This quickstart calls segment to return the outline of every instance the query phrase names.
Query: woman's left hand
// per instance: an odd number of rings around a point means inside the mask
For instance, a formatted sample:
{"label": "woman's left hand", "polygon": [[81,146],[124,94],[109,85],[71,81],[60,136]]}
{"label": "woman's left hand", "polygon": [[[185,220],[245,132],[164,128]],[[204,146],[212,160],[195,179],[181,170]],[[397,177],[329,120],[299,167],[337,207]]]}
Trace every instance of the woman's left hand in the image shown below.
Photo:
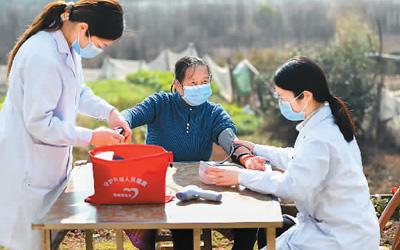
{"label": "woman's left hand", "polygon": [[239,184],[239,169],[223,169],[216,167],[209,167],[205,172],[206,175],[215,185],[220,186],[234,186]]}
{"label": "woman's left hand", "polygon": [[114,109],[115,110],[112,110],[109,116],[109,126],[111,129],[115,129],[119,127],[122,127],[124,130],[124,143],[130,142],[129,141],[131,137],[132,133],[132,132],[128,124],[124,119],[120,113],[119,114],[118,110]]}
{"label": "woman's left hand", "polygon": [[265,167],[266,159],[262,157],[258,156],[253,156],[251,157],[250,157],[244,161],[244,167],[245,165],[246,169],[257,170],[264,171],[265,169]]}

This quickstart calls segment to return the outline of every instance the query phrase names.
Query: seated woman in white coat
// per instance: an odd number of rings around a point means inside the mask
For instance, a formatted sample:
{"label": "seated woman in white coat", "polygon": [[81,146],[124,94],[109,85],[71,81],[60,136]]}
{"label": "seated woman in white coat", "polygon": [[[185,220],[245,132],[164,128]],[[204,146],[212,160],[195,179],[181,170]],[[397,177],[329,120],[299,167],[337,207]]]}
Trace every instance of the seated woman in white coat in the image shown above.
{"label": "seated woman in white coat", "polygon": [[302,121],[297,127],[299,133],[293,148],[282,148],[270,146],[259,145],[244,141],[236,142],[249,148],[254,154],[265,157],[276,167],[283,171],[259,171],[243,169],[233,170],[223,170],[216,168],[210,168],[207,172],[208,176],[218,185],[228,186],[240,184],[252,190],[267,194],[272,194],[282,198],[294,200],[298,210],[297,223],[277,238],[277,249],[316,249],[343,250],[352,249],[375,250],[379,248],[380,233],[377,218],[370,197],[367,180],[364,175],[360,151],[354,136],[354,126],[349,112],[344,102],[330,93],[325,75],[320,67],[309,59],[302,57],[295,57],[284,64],[277,70],[274,77],[275,91],[279,99],[279,105],[282,115],[290,121]]}
{"label": "seated woman in white coat", "polygon": [[[103,48],[111,44],[122,35],[124,27],[123,10],[116,0],[84,0],[67,4],[60,1],[49,3],[19,39],[10,54],[7,74],[9,87],[5,103],[0,114],[0,245],[13,249],[22,250],[40,249],[40,236],[38,231],[33,231],[31,227],[32,222],[42,216],[49,208],[65,186],[72,163],[72,146],[99,146],[125,142],[131,134],[129,127],[116,109],[98,97],[87,87],[83,84],[81,57],[91,58],[99,54]],[[94,130],[76,126],[75,120],[78,112],[99,119],[107,120],[111,129],[101,128]],[[124,127],[126,136],[122,137],[111,128]]]}

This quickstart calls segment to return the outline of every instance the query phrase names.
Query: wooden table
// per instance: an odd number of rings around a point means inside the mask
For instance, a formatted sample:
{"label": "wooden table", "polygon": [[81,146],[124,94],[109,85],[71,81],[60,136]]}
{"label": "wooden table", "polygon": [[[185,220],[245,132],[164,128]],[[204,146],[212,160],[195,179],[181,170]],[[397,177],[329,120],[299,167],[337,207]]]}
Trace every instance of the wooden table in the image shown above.
{"label": "wooden table", "polygon": [[112,229],[117,230],[117,249],[123,249],[122,242],[122,229],[194,229],[194,249],[200,249],[200,235],[201,229],[234,228],[266,228],[267,242],[269,250],[275,249],[275,232],[277,228],[282,226],[282,216],[279,202],[266,195],[259,194],[246,189],[209,186],[202,184],[198,177],[198,163],[175,163],[167,172],[167,191],[174,193],[188,185],[196,185],[203,188],[223,192],[222,203],[215,203],[200,200],[196,201],[182,202],[176,199],[166,204],[130,205],[101,205],[97,206],[84,202],[85,198],[93,193],[93,181],[91,164],[75,167],[72,172],[70,181],[65,192],[61,194],[49,211],[42,219],[33,223],[33,228],[42,230],[42,249],[50,250],[50,230],[70,230],[75,229],[86,230],[87,249],[91,249],[93,245],[90,233],[95,229]]}

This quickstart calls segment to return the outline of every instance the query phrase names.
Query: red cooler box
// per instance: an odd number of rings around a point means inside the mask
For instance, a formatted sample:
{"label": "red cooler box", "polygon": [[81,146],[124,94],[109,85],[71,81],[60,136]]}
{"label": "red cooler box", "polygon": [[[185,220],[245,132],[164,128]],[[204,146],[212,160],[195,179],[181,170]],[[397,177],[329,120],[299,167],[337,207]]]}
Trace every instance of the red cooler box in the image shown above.
{"label": "red cooler box", "polygon": [[[100,147],[94,149],[89,152],[93,167],[94,188],[95,194],[87,198],[85,201],[96,204],[126,204],[149,203],[164,203],[167,201],[166,194],[166,174],[167,168],[173,161],[173,154],[166,151],[163,147],[152,145],[148,145],[127,144],[125,145],[119,145]],[[107,154],[111,155],[111,159],[105,159],[99,158],[99,154]]]}

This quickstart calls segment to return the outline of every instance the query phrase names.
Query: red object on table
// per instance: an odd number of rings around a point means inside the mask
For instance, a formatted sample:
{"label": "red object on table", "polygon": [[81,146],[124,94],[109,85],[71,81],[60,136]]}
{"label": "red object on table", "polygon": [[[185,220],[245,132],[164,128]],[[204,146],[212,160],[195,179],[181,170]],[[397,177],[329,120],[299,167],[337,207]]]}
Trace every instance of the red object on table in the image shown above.
{"label": "red object on table", "polygon": [[[173,161],[173,153],[166,151],[163,147],[152,145],[125,144],[127,145],[117,145],[101,147],[93,149],[89,153],[93,166],[93,173],[95,194],[85,199],[85,201],[97,204],[126,204],[149,203],[164,203],[169,201],[172,197],[166,196],[166,174],[167,168]],[[113,152],[114,156],[112,160],[99,159],[96,155],[103,152]]]}

